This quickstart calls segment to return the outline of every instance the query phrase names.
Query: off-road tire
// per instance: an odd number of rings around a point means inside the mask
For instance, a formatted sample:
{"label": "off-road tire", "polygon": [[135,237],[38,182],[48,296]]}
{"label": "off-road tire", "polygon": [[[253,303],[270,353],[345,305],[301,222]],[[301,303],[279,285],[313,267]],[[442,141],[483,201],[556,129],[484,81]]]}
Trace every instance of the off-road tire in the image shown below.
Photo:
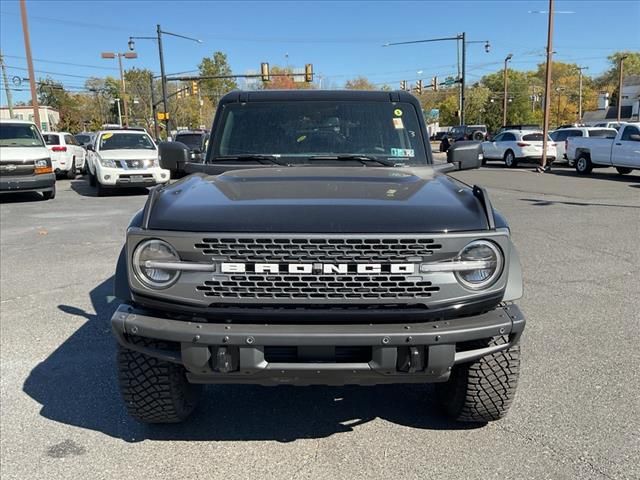
{"label": "off-road tire", "polygon": [[508,168],[515,168],[518,166],[518,162],[513,151],[509,150],[505,152],[504,159],[505,166]]}
{"label": "off-road tire", "polygon": [[484,139],[484,134],[480,131],[474,131],[472,135],[472,139],[475,141],[483,141]]}
{"label": "off-road tire", "polygon": [[56,193],[56,189],[55,184],[52,189],[53,190],[42,192],[43,200],[51,200],[55,198]]}
{"label": "off-road tire", "polygon": [[627,167],[616,167],[617,172],[621,175],[625,175],[631,173],[632,171],[632,169]]}
{"label": "off-road tire", "polygon": [[[148,423],[177,423],[186,419],[196,407],[202,390],[202,385],[191,384],[187,381],[184,366],[155,358],[119,346],[117,357],[119,384],[122,397],[130,416],[141,422]],[[131,340],[146,347],[155,348],[166,350],[171,348],[168,344],[139,337]]]}
{"label": "off-road tire", "polygon": [[76,178],[76,167],[75,156],[72,160],[72,162],[71,166],[66,175],[67,179],[71,180]]}
{"label": "off-road tire", "polygon": [[593,166],[592,162],[587,154],[582,153],[575,161],[575,168],[578,174],[586,175],[592,172]]}
{"label": "off-road tire", "polygon": [[[445,383],[435,384],[439,403],[452,419],[461,422],[485,423],[497,420],[505,416],[515,396],[520,366],[520,346],[517,344],[506,350],[487,355],[473,362],[461,364],[454,367],[449,380]],[[498,336],[489,341],[474,342],[473,348],[480,348],[508,343],[508,338],[504,336]]]}

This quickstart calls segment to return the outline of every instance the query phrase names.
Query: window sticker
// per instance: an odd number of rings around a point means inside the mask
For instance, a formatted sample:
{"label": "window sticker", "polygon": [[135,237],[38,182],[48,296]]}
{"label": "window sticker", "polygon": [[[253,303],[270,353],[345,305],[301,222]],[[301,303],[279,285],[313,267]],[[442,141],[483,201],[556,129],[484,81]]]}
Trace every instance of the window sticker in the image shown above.
{"label": "window sticker", "polygon": [[395,129],[404,129],[402,118],[393,118],[393,122]]}
{"label": "window sticker", "polygon": [[105,140],[111,138],[113,135],[113,133],[106,133],[102,135],[102,140]]}
{"label": "window sticker", "polygon": [[415,156],[414,149],[413,149],[391,148],[391,156],[396,157],[407,157],[412,158]]}
{"label": "window sticker", "polygon": [[401,109],[397,108],[394,111],[394,115],[398,117],[402,116],[403,115],[403,111]]}

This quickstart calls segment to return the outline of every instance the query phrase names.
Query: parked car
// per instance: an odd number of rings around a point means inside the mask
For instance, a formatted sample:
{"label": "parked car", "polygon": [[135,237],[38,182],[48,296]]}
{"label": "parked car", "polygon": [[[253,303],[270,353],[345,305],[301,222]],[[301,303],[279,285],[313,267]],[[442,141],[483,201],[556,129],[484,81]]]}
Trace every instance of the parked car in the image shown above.
{"label": "parked car", "polygon": [[620,122],[615,121],[611,122],[604,122],[596,123],[593,127],[609,128],[613,128],[617,130],[618,130],[623,123],[624,122]]}
{"label": "parked car", "polygon": [[447,136],[449,132],[447,131],[440,131],[438,132],[437,132],[431,136],[430,140],[436,142],[440,142]]}
{"label": "parked car", "polygon": [[567,157],[575,162],[576,171],[581,174],[587,174],[597,167],[615,167],[620,174],[627,174],[636,169],[640,169],[640,122],[621,124],[615,138],[601,137],[586,138],[582,137],[569,137],[567,147]]}
{"label": "parked car", "polygon": [[90,185],[97,187],[98,195],[103,195],[109,189],[129,187],[145,187],[167,183],[170,177],[170,172],[159,167],[157,146],[146,132],[134,130],[99,131],[93,144],[88,146],[88,159],[87,166]]}
{"label": "parked car", "polygon": [[539,126],[534,124],[515,124],[511,125],[505,125],[500,128],[496,134],[502,133],[503,131],[512,130],[523,130],[540,132],[543,129]]}
{"label": "parked car", "polygon": [[[549,134],[552,140],[556,143],[557,157],[558,160],[567,159],[566,153],[567,139],[570,137],[601,137],[614,138],[617,132],[614,128],[575,127],[557,129]],[[573,160],[568,161],[569,165],[573,167]]]}
{"label": "parked car", "polygon": [[43,132],[43,136],[46,144],[51,154],[52,166],[57,177],[65,176],[70,179],[74,179],[77,174],[85,171],[85,165],[86,151],[78,142],[74,136],[66,132]]}
{"label": "parked car", "polygon": [[[483,424],[504,417],[514,397],[520,366],[519,340],[526,320],[513,301],[522,296],[522,270],[505,218],[493,209],[484,188],[467,186],[444,174],[454,169],[479,168],[480,142],[456,142],[448,152],[448,164],[435,165],[425,133],[426,127],[418,99],[407,92],[289,90],[283,91],[231,92],[220,99],[215,119],[216,129],[204,163],[186,163],[202,173],[154,190],[129,226],[116,268],[114,295],[122,302],[111,318],[112,331],[119,343],[116,367],[123,402],[132,418],[149,423],[174,423],[186,419],[196,406],[203,384],[311,385],[434,383],[439,405],[455,420]],[[161,166],[170,170],[190,156],[189,148],[179,142],[160,143]]]}
{"label": "parked car", "polygon": [[[183,130],[176,133],[174,137],[174,142],[180,142],[188,147],[190,152],[190,163],[200,163],[203,159],[203,154],[206,148],[206,142],[208,138],[207,132],[203,130]],[[184,165],[178,165],[176,172],[172,172],[172,176],[178,176],[184,174]]]}
{"label": "parked car", "polygon": [[18,191],[27,192],[41,192],[45,200],[54,199],[56,191],[56,178],[53,172],[50,152],[47,148],[40,132],[32,121],[10,120],[0,120],[0,193],[9,193]]}
{"label": "parked car", "polygon": [[91,132],[82,132],[80,133],[75,135],[75,137],[79,145],[86,149],[87,144],[92,144],[95,139],[95,133]]}
{"label": "parked car", "polygon": [[[519,162],[534,162],[538,163],[542,157],[543,139],[543,133],[533,130],[509,130],[499,134],[490,141],[486,141],[481,144],[484,160],[503,160],[506,167],[513,168],[517,167]],[[557,157],[556,147],[552,140],[548,136],[547,149],[547,160],[548,164],[552,163]]]}
{"label": "parked car", "polygon": [[469,140],[482,141],[486,139],[487,133],[487,129],[486,125],[459,125],[451,128],[448,133],[448,136],[453,142],[463,140]]}

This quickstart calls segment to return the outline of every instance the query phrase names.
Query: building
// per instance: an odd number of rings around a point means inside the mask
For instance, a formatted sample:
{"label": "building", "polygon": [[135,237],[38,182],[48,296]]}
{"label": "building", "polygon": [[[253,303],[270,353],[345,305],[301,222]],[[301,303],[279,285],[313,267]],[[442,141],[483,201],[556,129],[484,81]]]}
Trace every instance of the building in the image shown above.
{"label": "building", "polygon": [[[639,121],[640,109],[640,76],[636,75],[627,77],[623,82],[621,100],[621,122]],[[600,92],[598,99],[598,110],[585,112],[582,119],[583,124],[590,125],[605,121],[617,121],[617,106],[609,106],[609,92]]]}
{"label": "building", "polygon": [[[60,120],[60,115],[58,111],[48,106],[40,106],[39,111],[41,124],[40,127],[41,131],[55,131],[56,127]],[[13,118],[19,120],[27,120],[32,121],[34,120],[33,109],[31,106],[13,106]],[[0,119],[10,119],[9,111],[8,107],[2,106],[0,109]]]}

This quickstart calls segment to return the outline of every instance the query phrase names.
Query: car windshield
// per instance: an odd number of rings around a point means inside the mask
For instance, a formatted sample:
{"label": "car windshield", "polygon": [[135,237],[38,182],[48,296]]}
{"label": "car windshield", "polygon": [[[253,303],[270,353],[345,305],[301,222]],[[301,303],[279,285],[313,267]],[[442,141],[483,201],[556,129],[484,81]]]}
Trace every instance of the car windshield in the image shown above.
{"label": "car windshield", "polygon": [[43,134],[43,137],[47,145],[58,145],[60,144],[60,140],[59,135],[55,134]]}
{"label": "car windshield", "polygon": [[147,134],[135,133],[114,133],[108,132],[101,135],[99,147],[99,150],[135,149],[155,150],[155,146]]}
{"label": "car windshield", "polygon": [[186,145],[191,149],[200,149],[202,146],[202,141],[203,135],[199,133],[192,134],[178,134],[175,139],[175,141],[180,142]]}
{"label": "car windshield", "polygon": [[224,105],[221,123],[222,127],[217,130],[212,151],[213,157],[252,155],[268,155],[278,157],[287,157],[287,161],[305,163],[312,157],[340,156],[344,159],[351,154],[409,165],[423,164],[427,162],[420,126],[415,108],[409,103],[346,101],[290,101],[275,103],[267,102]]}
{"label": "car windshield", "polygon": [[88,135],[84,135],[78,134],[79,135],[75,135],[76,140],[81,144],[85,144],[90,143],[91,139],[92,138]]}
{"label": "car windshield", "polygon": [[20,124],[0,123],[0,146],[19,147],[43,147],[44,145],[41,137],[35,125],[27,124]]}

